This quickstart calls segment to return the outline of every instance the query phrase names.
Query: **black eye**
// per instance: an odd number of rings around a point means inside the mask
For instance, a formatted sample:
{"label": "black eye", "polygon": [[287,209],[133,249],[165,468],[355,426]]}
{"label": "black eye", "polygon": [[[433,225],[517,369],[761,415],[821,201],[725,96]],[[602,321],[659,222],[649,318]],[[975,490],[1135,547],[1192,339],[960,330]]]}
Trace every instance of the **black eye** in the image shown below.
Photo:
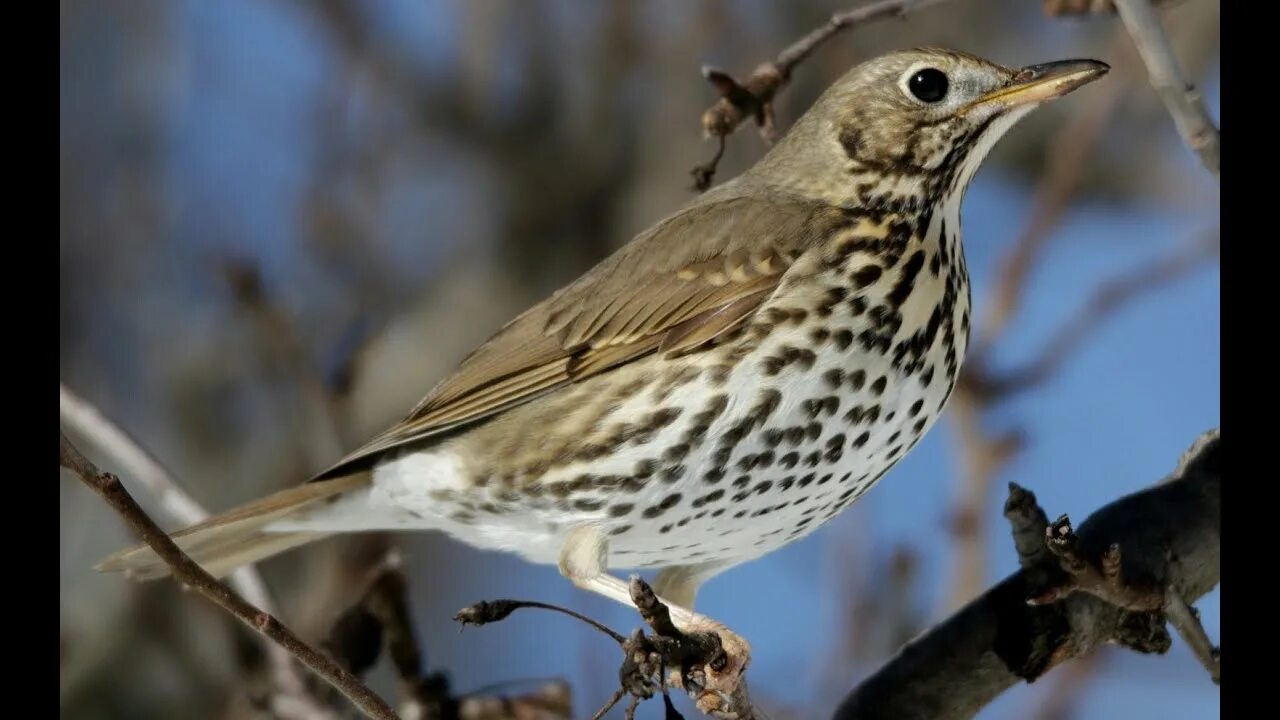
{"label": "black eye", "polygon": [[945,96],[948,89],[948,78],[942,71],[932,68],[926,68],[915,73],[908,82],[909,89],[914,96],[923,102],[934,103],[939,101]]}

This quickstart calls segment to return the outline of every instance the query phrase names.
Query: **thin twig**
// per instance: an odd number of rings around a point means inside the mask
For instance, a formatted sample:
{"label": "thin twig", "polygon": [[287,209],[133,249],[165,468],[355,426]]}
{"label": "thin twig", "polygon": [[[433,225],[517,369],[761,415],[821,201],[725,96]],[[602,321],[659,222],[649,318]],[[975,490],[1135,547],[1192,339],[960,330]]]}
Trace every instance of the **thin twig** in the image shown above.
{"label": "thin twig", "polygon": [[1200,620],[1198,611],[1188,605],[1184,599],[1170,588],[1167,592],[1165,610],[1167,617],[1209,673],[1214,683],[1220,683],[1220,650],[1213,646]]}
{"label": "thin twig", "polygon": [[[878,0],[855,8],[833,14],[829,20],[780,52],[775,59],[761,63],[746,80],[740,82],[724,71],[704,67],[703,74],[720,95],[720,99],[703,113],[701,120],[705,136],[723,139],[749,118],[754,119],[767,143],[775,136],[773,102],[777,92],[788,84],[792,71],[820,45],[842,31],[861,24],[884,18],[903,17],[906,13],[940,3],[945,0]],[[699,191],[707,189],[713,180],[718,162],[723,153],[723,145],[712,161],[694,168],[695,186]]]}
{"label": "thin twig", "polygon": [[207,519],[208,514],[173,478],[153,457],[94,406],[60,383],[60,422],[99,448],[129,477],[141,484],[167,514],[183,525],[192,525]]}
{"label": "thin twig", "polygon": [[169,567],[174,578],[184,587],[193,589],[232,614],[246,625],[280,645],[312,671],[342,693],[367,716],[379,720],[399,720],[393,710],[357,678],[342,668],[329,657],[309,646],[273,616],[248,602],[228,586],[219,582],[187,556],[174,542],[140,507],[115,475],[103,472],[79,452],[60,430],[60,465],[76,473],[85,484],[100,494],[139,536]]}
{"label": "thin twig", "polygon": [[1115,0],[1116,7],[1123,22],[1147,68],[1152,85],[1164,103],[1186,145],[1198,155],[1203,166],[1216,177],[1220,177],[1220,132],[1210,116],[1203,97],[1185,77],[1180,67],[1158,16],[1149,0]]}
{"label": "thin twig", "polygon": [[455,615],[454,620],[464,625],[482,625],[503,620],[517,609],[525,608],[544,609],[564,614],[586,623],[602,633],[606,634],[620,644],[624,643],[627,638],[599,622],[575,611],[557,605],[536,601],[513,600],[503,599],[504,600],[483,601],[462,609]]}
{"label": "thin twig", "polygon": [[592,716],[591,720],[600,720],[627,694],[627,690],[623,687],[619,687],[607,702]]}
{"label": "thin twig", "polygon": [[[103,452],[130,477],[136,479],[159,504],[166,513],[183,525],[193,525],[206,519],[208,514],[155,458],[94,406],[60,383],[60,422],[75,434],[82,436]],[[306,687],[288,651],[268,638],[260,636],[270,666],[274,689],[273,701],[289,698],[276,712],[284,717],[319,718],[326,713],[307,696]],[[247,601],[266,613],[275,614],[274,603],[261,576],[253,565],[238,569],[229,576],[228,583]]]}

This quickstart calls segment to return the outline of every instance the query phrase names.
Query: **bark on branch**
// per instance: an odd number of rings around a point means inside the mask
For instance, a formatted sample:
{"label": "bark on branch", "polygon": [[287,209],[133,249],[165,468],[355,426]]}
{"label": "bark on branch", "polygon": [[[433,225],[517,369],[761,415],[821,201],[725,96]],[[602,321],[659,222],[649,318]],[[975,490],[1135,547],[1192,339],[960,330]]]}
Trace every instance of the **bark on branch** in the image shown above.
{"label": "bark on branch", "polygon": [[1184,455],[1174,473],[1159,484],[1120,499],[1096,511],[1074,531],[1065,517],[1050,525],[1032,493],[1012,484],[1006,510],[1023,567],[923,636],[910,643],[848,696],[834,716],[839,719],[954,720],[970,718],[1021,679],[1032,683],[1058,664],[1087,654],[1106,643],[1119,644],[1141,652],[1163,653],[1171,646],[1166,620],[1182,633],[1217,683],[1221,653],[1210,642],[1190,605],[1212,589],[1220,580],[1220,433],[1216,430],[1203,434]]}
{"label": "bark on branch", "polygon": [[1174,54],[1170,43],[1150,0],[1114,0],[1118,12],[1148,70],[1152,85],[1165,105],[1185,143],[1199,156],[1201,162],[1215,177],[1219,177],[1220,153],[1220,132],[1210,116],[1203,97],[1185,77]]}
{"label": "bark on branch", "polygon": [[60,431],[60,466],[72,471],[88,486],[99,494],[125,521],[169,566],[173,576],[183,587],[194,590],[233,615],[247,626],[285,648],[309,669],[338,690],[368,717],[378,720],[399,720],[394,711],[356,677],[341,667],[331,658],[305,643],[271,614],[261,610],[206,572],[179,548],[174,542],[139,506],[115,475],[101,471],[78,450]]}
{"label": "bark on branch", "polygon": [[[184,525],[193,525],[206,519],[209,515],[182,487],[160,462],[92,404],[77,395],[64,385],[60,385],[60,422],[75,435],[83,437],[106,453],[114,464],[140,483],[167,514]],[[264,635],[259,635],[270,665],[273,688],[271,702],[274,713],[283,720],[324,720],[331,716],[308,696],[306,687],[291,654],[283,647]],[[275,614],[274,603],[261,576],[255,567],[247,566],[236,570],[228,578],[227,583],[248,602],[267,614]]]}

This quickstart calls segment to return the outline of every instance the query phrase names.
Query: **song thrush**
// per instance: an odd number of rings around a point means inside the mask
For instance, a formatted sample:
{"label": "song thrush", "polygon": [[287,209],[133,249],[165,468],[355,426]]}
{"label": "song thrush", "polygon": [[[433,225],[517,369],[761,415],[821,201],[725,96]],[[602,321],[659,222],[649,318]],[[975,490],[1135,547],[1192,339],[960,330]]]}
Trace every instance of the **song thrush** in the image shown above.
{"label": "song thrush", "polygon": [[[616,568],[661,568],[654,586],[688,624],[696,590],[707,578],[810,534],[862,495],[917,443],[945,407],[964,356],[970,324],[970,291],[961,239],[961,201],[970,180],[995,142],[1030,109],[1104,75],[1106,64],[1078,59],[1012,70],[961,52],[928,49],[890,54],[859,65],[835,83],[755,166],[654,225],[584,275],[514,319],[474,352],[403,420],[312,481],[227,513],[174,536],[195,559],[216,575],[330,534],[374,530],[440,530],[478,547],[515,552],[536,563],[555,563],[580,586],[629,604],[627,585],[606,571]],[[165,574],[165,567],[145,548],[118,554],[100,566],[150,578]],[[729,682],[744,670],[750,651],[726,630],[733,661],[715,671]]]}

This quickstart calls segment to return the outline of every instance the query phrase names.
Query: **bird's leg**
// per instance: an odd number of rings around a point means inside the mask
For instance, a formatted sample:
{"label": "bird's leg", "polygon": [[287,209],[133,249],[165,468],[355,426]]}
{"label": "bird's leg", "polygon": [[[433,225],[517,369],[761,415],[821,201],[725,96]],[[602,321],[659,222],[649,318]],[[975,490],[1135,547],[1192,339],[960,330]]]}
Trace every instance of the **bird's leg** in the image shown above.
{"label": "bird's leg", "polygon": [[652,584],[654,591],[663,599],[690,609],[694,608],[696,595],[702,584],[728,567],[725,563],[707,563],[671,566],[662,569],[655,578]]}
{"label": "bird's leg", "polygon": [[[578,587],[606,597],[636,610],[636,606],[631,596],[628,583],[607,573],[608,541],[602,530],[593,525],[582,525],[573,529],[566,538],[561,550],[558,566],[561,573]],[[668,602],[665,594],[659,593],[671,611],[673,620],[680,628],[694,623],[697,618],[706,623],[710,620],[693,612],[690,606],[680,602]]]}
{"label": "bird's leg", "polygon": [[[669,568],[660,573],[658,582],[683,603],[659,592],[659,597],[668,609],[672,623],[684,634],[712,633],[719,637],[722,653],[712,657],[700,667],[673,670],[667,679],[667,685],[688,690],[700,710],[715,717],[736,718],[749,709],[743,676],[751,660],[750,644],[719,622],[691,610],[692,600],[701,582],[724,568],[717,566],[694,566]],[[609,598],[638,610],[629,584],[607,572],[608,539],[600,529],[591,525],[582,525],[570,532],[561,550],[559,562],[560,572],[581,588]]]}

